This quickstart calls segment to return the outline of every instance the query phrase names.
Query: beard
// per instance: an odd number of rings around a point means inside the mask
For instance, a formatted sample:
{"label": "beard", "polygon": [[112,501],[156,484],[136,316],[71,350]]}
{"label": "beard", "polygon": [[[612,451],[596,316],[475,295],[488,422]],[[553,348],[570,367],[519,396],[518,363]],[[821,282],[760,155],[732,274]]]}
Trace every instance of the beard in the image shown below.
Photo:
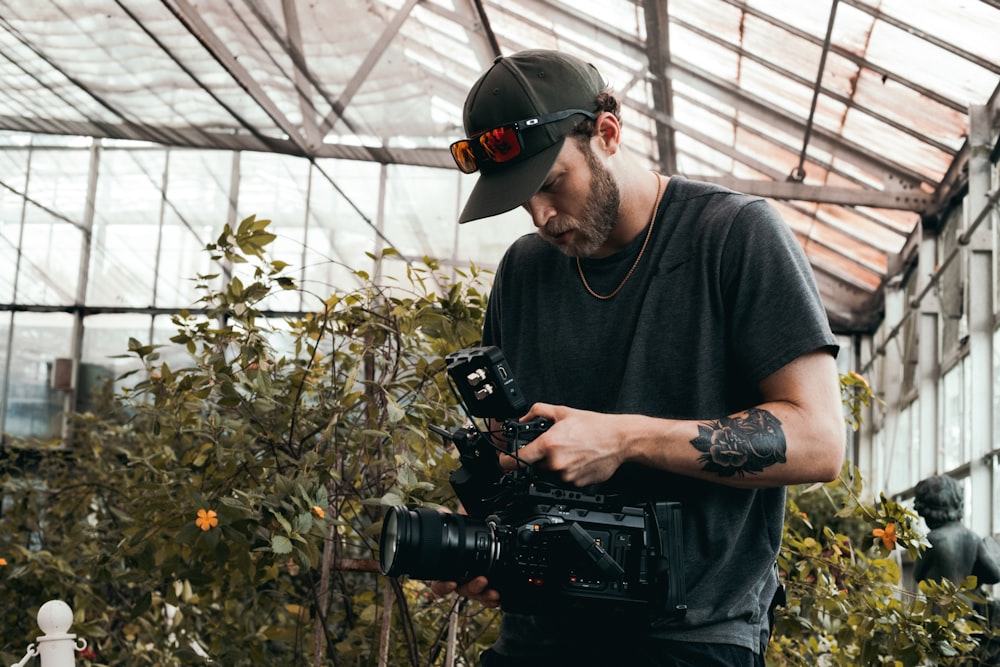
{"label": "beard", "polygon": [[581,142],[581,148],[591,173],[590,189],[582,211],[578,218],[560,216],[550,221],[539,233],[551,242],[552,237],[568,230],[574,230],[575,241],[564,244],[554,244],[561,252],[571,257],[589,257],[595,254],[607,240],[618,221],[620,204],[620,191],[611,174],[595,157],[589,143]]}

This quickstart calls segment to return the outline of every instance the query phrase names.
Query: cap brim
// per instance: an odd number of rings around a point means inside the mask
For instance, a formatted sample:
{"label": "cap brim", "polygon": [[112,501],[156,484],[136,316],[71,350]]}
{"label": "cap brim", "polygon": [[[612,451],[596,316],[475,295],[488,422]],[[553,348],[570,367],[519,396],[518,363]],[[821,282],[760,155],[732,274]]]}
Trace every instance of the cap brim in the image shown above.
{"label": "cap brim", "polygon": [[489,172],[482,172],[468,199],[459,219],[459,224],[504,213],[521,205],[528,200],[539,190],[557,158],[566,137],[562,136],[554,144],[522,162],[506,167],[499,167]]}

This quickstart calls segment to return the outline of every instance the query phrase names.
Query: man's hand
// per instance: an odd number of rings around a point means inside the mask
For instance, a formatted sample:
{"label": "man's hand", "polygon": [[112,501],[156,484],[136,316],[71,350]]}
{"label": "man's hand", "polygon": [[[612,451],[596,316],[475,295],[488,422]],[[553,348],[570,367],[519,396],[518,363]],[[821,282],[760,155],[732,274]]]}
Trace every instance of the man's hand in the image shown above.
{"label": "man's hand", "polygon": [[[625,459],[619,426],[622,416],[605,414],[536,402],[521,421],[541,417],[553,422],[549,429],[516,452],[518,459],[522,464],[532,464],[557,473],[563,481],[579,486],[584,486],[605,481],[612,476]],[[518,464],[513,457],[501,455],[501,466],[513,470]]]}
{"label": "man's hand", "polygon": [[484,606],[490,608],[495,608],[499,606],[500,597],[497,591],[488,587],[488,580],[483,576],[478,576],[468,581],[460,583],[452,581],[431,581],[431,590],[436,596],[443,597],[454,593],[478,601]]}

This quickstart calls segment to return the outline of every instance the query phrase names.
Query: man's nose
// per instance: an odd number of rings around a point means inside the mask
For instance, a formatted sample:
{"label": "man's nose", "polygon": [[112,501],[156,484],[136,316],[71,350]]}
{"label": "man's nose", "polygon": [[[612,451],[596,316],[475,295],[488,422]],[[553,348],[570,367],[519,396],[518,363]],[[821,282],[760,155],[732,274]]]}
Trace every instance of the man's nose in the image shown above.
{"label": "man's nose", "polygon": [[555,208],[543,197],[539,195],[535,195],[522,205],[531,217],[534,225],[539,228],[544,227],[551,218],[555,216]]}

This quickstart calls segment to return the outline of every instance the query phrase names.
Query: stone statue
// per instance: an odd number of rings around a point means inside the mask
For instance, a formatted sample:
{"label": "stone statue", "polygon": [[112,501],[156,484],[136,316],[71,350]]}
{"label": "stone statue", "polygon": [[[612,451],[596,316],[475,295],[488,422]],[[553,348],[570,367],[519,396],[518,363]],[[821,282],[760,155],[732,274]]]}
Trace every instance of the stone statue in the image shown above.
{"label": "stone statue", "polygon": [[[961,484],[951,477],[942,475],[929,478],[918,483],[915,490],[915,509],[924,519],[930,530],[928,537],[931,546],[916,560],[914,574],[916,581],[948,579],[957,584],[970,575],[975,575],[980,586],[1000,582],[1000,545],[990,537],[979,537],[961,522],[964,510],[964,496]],[[983,640],[978,648],[978,665],[1000,665],[1000,634]],[[973,604],[976,611],[986,618],[995,633],[1000,629],[1000,600],[990,599],[980,587],[980,591],[987,600],[986,604]]]}
{"label": "stone statue", "polygon": [[917,581],[927,579],[941,581],[944,577],[957,584],[970,575],[977,576],[979,584],[991,584],[1000,582],[1000,546],[990,538],[981,538],[961,523],[964,510],[964,497],[962,488],[959,482],[948,476],[941,475],[925,479],[918,484],[915,490],[915,509],[924,519],[930,529],[928,537],[931,546],[915,563],[915,577]]}

